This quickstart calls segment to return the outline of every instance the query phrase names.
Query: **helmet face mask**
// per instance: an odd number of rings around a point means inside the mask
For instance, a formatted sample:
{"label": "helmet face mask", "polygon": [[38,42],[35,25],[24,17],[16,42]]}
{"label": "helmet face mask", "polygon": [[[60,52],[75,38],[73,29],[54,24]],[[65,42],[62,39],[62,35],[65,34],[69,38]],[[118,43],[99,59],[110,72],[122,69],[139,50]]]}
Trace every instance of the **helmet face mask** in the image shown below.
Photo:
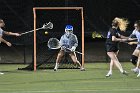
{"label": "helmet face mask", "polygon": [[65,31],[66,36],[69,37],[72,33],[72,31]]}
{"label": "helmet face mask", "polygon": [[66,25],[65,29],[65,33],[68,38],[73,32],[73,26],[71,25]]}
{"label": "helmet face mask", "polygon": [[68,32],[73,32],[73,30],[69,29],[64,30]]}

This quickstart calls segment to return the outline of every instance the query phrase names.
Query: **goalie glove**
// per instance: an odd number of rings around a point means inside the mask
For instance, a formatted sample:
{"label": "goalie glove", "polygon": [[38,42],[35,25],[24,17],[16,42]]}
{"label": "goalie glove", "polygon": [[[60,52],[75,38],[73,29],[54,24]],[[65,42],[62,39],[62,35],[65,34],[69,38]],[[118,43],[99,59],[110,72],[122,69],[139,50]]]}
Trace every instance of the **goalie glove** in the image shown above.
{"label": "goalie glove", "polygon": [[62,50],[66,50],[66,47],[65,46],[61,46],[61,47]]}
{"label": "goalie glove", "polygon": [[71,51],[74,52],[76,48],[75,46],[72,46]]}

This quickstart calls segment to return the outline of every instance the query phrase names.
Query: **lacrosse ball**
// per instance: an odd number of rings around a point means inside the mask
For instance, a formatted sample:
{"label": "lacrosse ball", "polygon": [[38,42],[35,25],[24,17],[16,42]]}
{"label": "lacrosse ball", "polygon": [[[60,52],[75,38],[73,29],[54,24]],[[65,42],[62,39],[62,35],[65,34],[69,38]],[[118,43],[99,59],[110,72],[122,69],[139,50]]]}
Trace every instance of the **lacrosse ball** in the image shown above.
{"label": "lacrosse ball", "polygon": [[47,35],[48,33],[46,30],[45,34]]}

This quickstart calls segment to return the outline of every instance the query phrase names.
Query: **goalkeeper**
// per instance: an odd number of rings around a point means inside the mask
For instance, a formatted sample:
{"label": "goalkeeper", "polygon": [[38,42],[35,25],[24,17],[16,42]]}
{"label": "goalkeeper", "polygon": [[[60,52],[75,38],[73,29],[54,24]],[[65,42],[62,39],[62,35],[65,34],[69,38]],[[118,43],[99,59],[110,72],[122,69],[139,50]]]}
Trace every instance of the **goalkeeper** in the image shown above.
{"label": "goalkeeper", "polygon": [[[62,58],[65,54],[66,52],[70,54],[69,55],[74,63],[79,65],[82,72],[84,69],[81,65],[79,61],[77,59],[76,53],[74,52],[76,48],[78,45],[78,43],[77,36],[73,34],[73,26],[71,25],[66,25],[65,30],[65,34],[61,36],[60,42],[61,48],[57,56],[56,62],[55,66],[54,71],[57,71],[59,64]],[[68,50],[69,49],[71,50]]]}

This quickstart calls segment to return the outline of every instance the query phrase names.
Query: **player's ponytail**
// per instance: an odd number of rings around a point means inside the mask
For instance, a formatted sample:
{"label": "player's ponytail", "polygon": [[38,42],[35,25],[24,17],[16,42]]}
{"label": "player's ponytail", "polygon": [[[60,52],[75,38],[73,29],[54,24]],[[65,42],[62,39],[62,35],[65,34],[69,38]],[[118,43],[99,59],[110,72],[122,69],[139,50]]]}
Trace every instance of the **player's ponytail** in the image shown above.
{"label": "player's ponytail", "polygon": [[118,18],[117,16],[114,20],[118,22],[118,26],[121,31],[125,31],[129,23],[127,19],[123,18]]}

